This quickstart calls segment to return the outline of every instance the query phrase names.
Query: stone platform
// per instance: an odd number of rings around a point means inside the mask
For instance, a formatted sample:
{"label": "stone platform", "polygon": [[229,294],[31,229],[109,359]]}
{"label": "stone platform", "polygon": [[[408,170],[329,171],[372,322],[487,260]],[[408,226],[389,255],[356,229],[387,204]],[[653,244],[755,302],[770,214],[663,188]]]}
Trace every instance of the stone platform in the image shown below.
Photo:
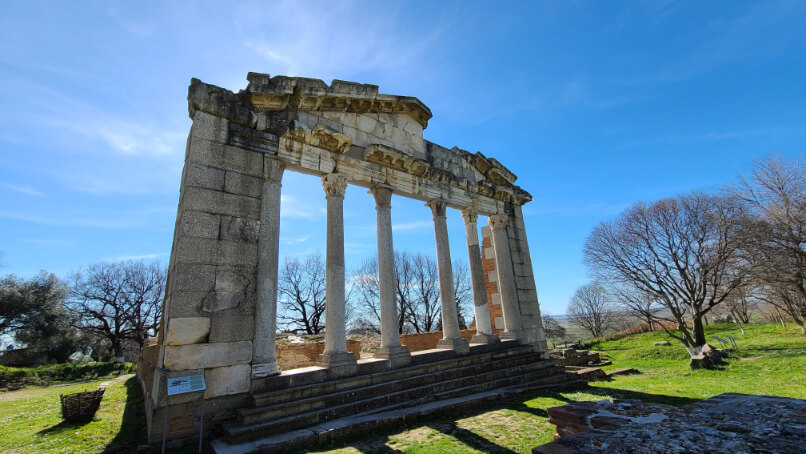
{"label": "stone platform", "polygon": [[391,369],[379,359],[365,360],[358,363],[359,375],[339,378],[331,378],[323,368],[313,367],[286,372],[281,375],[264,379],[252,394],[252,406],[236,411],[237,420],[223,426],[223,437],[212,442],[215,453],[279,452],[310,447],[320,443],[400,424],[412,418],[494,402],[526,390],[568,386],[569,382],[562,365],[555,361],[545,359],[531,346],[520,345],[514,341],[505,341],[497,344],[471,344],[469,355],[459,355],[450,350],[428,350],[412,353],[412,365]]}
{"label": "stone platform", "polygon": [[681,407],[646,403],[635,400],[625,400],[590,402],[576,402],[568,405],[548,409],[551,423],[557,426],[555,441],[532,449],[533,454],[632,453],[685,453],[698,452],[721,453],[806,453],[806,400],[781,397],[727,393]]}

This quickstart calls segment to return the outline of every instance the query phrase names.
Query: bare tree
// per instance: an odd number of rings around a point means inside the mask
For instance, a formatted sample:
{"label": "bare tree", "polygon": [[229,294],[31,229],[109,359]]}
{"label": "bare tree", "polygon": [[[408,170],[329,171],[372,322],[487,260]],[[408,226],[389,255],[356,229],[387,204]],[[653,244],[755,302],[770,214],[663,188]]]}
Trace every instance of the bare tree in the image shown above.
{"label": "bare tree", "polygon": [[318,334],[325,329],[326,275],[326,267],[321,254],[316,253],[302,259],[285,257],[284,261],[278,277],[278,298],[281,310],[277,317],[289,328],[303,330],[308,334]]}
{"label": "bare tree", "polygon": [[739,183],[730,189],[732,195],[746,204],[756,217],[753,221],[745,224],[746,250],[753,267],[753,274],[761,286],[763,299],[788,314],[806,335],[806,165],[801,161],[789,162],[777,155],[757,164],[748,178],[740,178]]}
{"label": "bare tree", "polygon": [[742,264],[740,226],[745,219],[743,207],[731,198],[695,193],[652,203],[637,203],[612,221],[605,222],[596,227],[587,240],[585,248],[585,260],[593,274],[603,281],[649,295],[662,304],[669,315],[652,314],[652,319],[659,321],[674,321],[678,331],[671,331],[664,322],[659,325],[669,334],[683,343],[692,357],[691,367],[711,367],[709,359],[700,357],[706,344],[703,322],[703,318],[715,307],[733,295],[746,279],[746,274],[739,269]]}
{"label": "bare tree", "polygon": [[93,335],[106,339],[110,342],[116,361],[123,361],[123,343],[127,340],[137,341],[141,347],[146,338],[155,334],[158,325],[167,272],[165,268],[157,262],[147,264],[140,262],[127,261],[112,263],[100,263],[89,266],[86,271],[73,273],[71,277],[72,286],[67,306],[80,320],[79,328]]}
{"label": "bare tree", "polygon": [[613,308],[602,286],[596,283],[592,283],[583,286],[577,289],[570,302],[567,311],[570,317],[569,322],[574,325],[587,331],[595,338],[601,337],[612,325],[614,321]]}
{"label": "bare tree", "polygon": [[461,330],[467,329],[467,324],[468,316],[472,318],[473,313],[471,308],[473,304],[473,299],[469,268],[468,263],[464,261],[457,260],[453,261],[452,269],[454,281],[454,294],[456,303],[459,326]]}
{"label": "bare tree", "polygon": [[[418,333],[439,330],[441,313],[439,281],[436,261],[432,257],[419,253],[412,253],[405,251],[395,251],[395,296],[398,308],[398,328],[400,335],[412,331]],[[354,299],[361,310],[360,324],[362,329],[371,329],[380,333],[380,308],[376,257],[370,257],[365,260],[353,274],[351,279],[354,290]],[[456,261],[454,265],[454,289],[459,317],[460,328],[465,330],[468,307],[472,302],[472,291],[470,286],[468,266],[464,263]]]}
{"label": "bare tree", "polygon": [[663,306],[649,293],[638,291],[629,287],[610,285],[610,292],[614,301],[642,323],[646,324],[648,331],[655,331],[656,327],[655,318],[662,310]]}
{"label": "bare tree", "polygon": [[566,330],[554,317],[549,314],[542,314],[544,332],[547,338],[555,339],[564,339],[566,335]]}

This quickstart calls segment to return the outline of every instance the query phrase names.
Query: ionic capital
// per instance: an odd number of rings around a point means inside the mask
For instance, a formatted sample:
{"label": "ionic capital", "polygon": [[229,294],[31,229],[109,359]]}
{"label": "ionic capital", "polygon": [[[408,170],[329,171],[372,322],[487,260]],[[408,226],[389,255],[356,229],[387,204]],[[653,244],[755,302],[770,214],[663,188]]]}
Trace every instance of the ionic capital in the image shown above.
{"label": "ionic capital", "polygon": [[426,203],[426,206],[431,207],[432,215],[435,220],[439,218],[446,218],[446,213],[447,203],[441,200],[436,199]]}
{"label": "ionic capital", "polygon": [[492,230],[501,230],[507,228],[509,216],[502,214],[492,215],[488,216],[488,222]]}
{"label": "ionic capital", "polygon": [[391,205],[392,189],[387,187],[381,186],[375,186],[367,192],[373,195],[376,202],[376,208],[389,208]]}
{"label": "ionic capital", "polygon": [[466,208],[461,210],[462,217],[465,224],[476,224],[478,216],[476,212],[471,208]]}
{"label": "ionic capital", "polygon": [[344,198],[347,185],[347,178],[337,173],[327,174],[322,177],[322,184],[327,198]]}

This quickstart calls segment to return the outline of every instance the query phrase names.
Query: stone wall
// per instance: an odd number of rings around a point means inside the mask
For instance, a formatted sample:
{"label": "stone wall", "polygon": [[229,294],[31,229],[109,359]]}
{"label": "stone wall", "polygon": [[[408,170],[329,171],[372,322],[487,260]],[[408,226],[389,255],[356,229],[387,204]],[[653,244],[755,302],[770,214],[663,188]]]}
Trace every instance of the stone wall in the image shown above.
{"label": "stone wall", "polygon": [[491,238],[491,230],[489,226],[485,226],[481,228],[482,234],[482,270],[484,271],[485,287],[492,326],[494,330],[504,330],[504,321],[500,295],[498,291],[497,280],[497,274],[493,248]]}
{"label": "stone wall", "polygon": [[[324,351],[325,345],[324,341],[314,343],[304,343],[280,345],[276,346],[276,355],[279,367],[283,370],[287,370],[315,365],[319,355]],[[360,359],[361,355],[361,342],[353,340],[347,340],[347,350],[352,353],[356,359]]]}

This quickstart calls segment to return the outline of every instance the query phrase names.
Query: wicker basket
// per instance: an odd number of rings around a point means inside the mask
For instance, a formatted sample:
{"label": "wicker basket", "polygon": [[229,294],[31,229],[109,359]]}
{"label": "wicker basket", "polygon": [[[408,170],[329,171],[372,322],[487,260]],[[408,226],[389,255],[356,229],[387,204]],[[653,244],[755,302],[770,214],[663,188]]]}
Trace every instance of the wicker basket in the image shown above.
{"label": "wicker basket", "polygon": [[69,422],[78,422],[92,419],[99,407],[104,394],[105,389],[102,388],[97,390],[66,395],[60,395],[62,413],[63,419]]}

